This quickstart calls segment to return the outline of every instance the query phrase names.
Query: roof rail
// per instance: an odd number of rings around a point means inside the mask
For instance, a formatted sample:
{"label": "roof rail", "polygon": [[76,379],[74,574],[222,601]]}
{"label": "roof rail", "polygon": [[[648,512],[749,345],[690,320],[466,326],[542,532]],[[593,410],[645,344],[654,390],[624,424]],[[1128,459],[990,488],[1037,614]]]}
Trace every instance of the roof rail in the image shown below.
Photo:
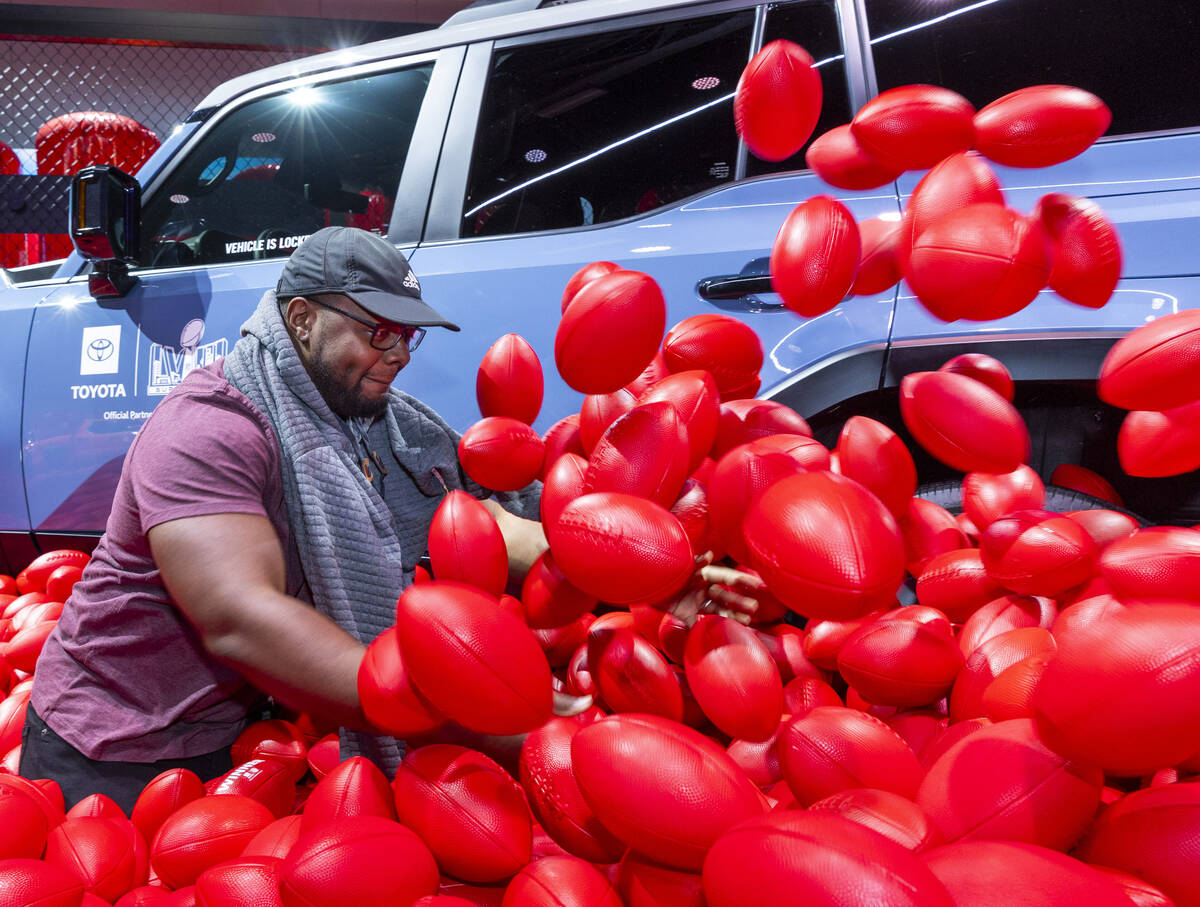
{"label": "roof rail", "polygon": [[524,12],[572,3],[580,0],[477,0],[448,18],[442,23],[443,27],[481,20],[514,13]]}

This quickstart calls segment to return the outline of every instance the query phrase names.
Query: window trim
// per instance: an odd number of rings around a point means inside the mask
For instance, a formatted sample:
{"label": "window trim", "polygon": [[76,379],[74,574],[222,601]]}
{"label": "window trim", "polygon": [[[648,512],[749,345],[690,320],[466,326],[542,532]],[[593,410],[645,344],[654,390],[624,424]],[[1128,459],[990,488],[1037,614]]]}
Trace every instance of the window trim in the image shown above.
{"label": "window trim", "polygon": [[[143,207],[161,191],[178,170],[181,162],[196,150],[210,132],[247,105],[306,86],[315,87],[338,84],[376,75],[382,75],[432,63],[430,79],[414,128],[407,159],[394,195],[395,200],[387,239],[397,245],[412,245],[419,241],[433,177],[444,137],[444,127],[460,75],[465,48],[459,45],[397,59],[377,61],[336,71],[327,71],[274,82],[242,95],[203,123],[157,172],[144,189]],[[249,259],[245,261],[193,264],[169,268],[153,268],[145,264],[132,271],[140,276],[166,274],[215,267],[261,264],[275,259]]]}
{"label": "window trim", "polygon": [[[474,144],[494,51],[626,29],[695,18],[726,12],[755,11],[748,61],[761,47],[765,26],[760,21],[766,14],[769,3],[740,0],[721,0],[711,4],[682,6],[628,15],[566,27],[525,33],[471,44],[468,49],[445,136],[445,147],[436,176],[422,243],[477,242],[517,237],[600,229],[655,214],[659,209],[595,225],[477,237],[461,237],[459,230]],[[815,3],[832,3],[838,36],[845,53],[847,39],[855,34],[847,31],[847,16],[842,13],[842,7],[855,5],[860,0],[810,0]],[[851,106],[855,104],[855,85],[865,85],[861,71],[851,76],[852,62],[848,54],[845,69]],[[744,141],[739,140],[736,161],[740,168],[748,153]],[[743,177],[715,188],[724,188],[742,181]],[[802,169],[786,175],[812,172]],[[678,205],[689,199],[679,199],[670,205]],[[690,198],[706,195],[711,189]]]}

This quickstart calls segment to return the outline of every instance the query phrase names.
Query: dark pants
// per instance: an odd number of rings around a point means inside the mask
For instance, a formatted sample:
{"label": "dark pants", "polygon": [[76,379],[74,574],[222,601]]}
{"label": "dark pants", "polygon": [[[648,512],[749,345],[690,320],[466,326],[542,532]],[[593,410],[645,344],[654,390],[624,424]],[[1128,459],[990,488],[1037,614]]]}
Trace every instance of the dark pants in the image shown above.
{"label": "dark pants", "polygon": [[26,713],[26,722],[23,730],[19,774],[28,779],[51,778],[62,787],[67,809],[93,793],[103,793],[112,799],[129,815],[138,796],[148,782],[169,769],[185,768],[194,772],[204,781],[220,776],[233,768],[229,748],[200,756],[143,763],[93,760],[83,755],[46,725],[30,705]]}

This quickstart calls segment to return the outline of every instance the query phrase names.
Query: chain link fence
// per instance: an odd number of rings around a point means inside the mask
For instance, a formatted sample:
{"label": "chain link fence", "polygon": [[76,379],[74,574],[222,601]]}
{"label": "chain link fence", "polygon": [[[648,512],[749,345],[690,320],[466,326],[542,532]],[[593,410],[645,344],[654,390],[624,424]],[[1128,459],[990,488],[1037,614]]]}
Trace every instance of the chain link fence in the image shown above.
{"label": "chain link fence", "polygon": [[315,53],[324,48],[185,44],[159,41],[0,35],[0,266],[13,267],[64,257],[72,248],[65,234],[68,176],[86,165],[111,164],[133,173],[212,88],[234,76]]}

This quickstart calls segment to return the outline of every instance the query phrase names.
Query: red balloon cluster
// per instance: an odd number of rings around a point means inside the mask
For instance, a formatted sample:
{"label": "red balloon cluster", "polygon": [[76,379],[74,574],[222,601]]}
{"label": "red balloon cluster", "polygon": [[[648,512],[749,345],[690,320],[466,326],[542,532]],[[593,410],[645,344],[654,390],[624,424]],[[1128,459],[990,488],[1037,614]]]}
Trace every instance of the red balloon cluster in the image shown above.
{"label": "red balloon cluster", "polygon": [[[948,89],[927,85],[906,85],[884,91],[861,108],[849,124],[837,127],[814,140],[806,153],[807,164],[828,184],[846,190],[868,190],[892,182],[904,171],[928,169],[907,203],[901,221],[878,218],[856,225],[848,210],[832,198],[821,195],[800,204],[781,226],[771,253],[772,283],[787,307],[808,318],[824,313],[848,295],[878,295],[905,277],[921,304],[941,320],[994,320],[1019,312],[1047,286],[1069,301],[1089,307],[1104,306],[1120,278],[1121,256],[1117,232],[1094,201],[1056,193],[1045,196],[1029,216],[1006,208],[999,181],[984,158],[1012,167],[1043,167],[1061,163],[1085,151],[1108,127],[1112,116],[1100,98],[1071,86],[1039,85],[1013,92],[976,112],[965,98]],[[763,122],[787,122],[780,115]]]}

